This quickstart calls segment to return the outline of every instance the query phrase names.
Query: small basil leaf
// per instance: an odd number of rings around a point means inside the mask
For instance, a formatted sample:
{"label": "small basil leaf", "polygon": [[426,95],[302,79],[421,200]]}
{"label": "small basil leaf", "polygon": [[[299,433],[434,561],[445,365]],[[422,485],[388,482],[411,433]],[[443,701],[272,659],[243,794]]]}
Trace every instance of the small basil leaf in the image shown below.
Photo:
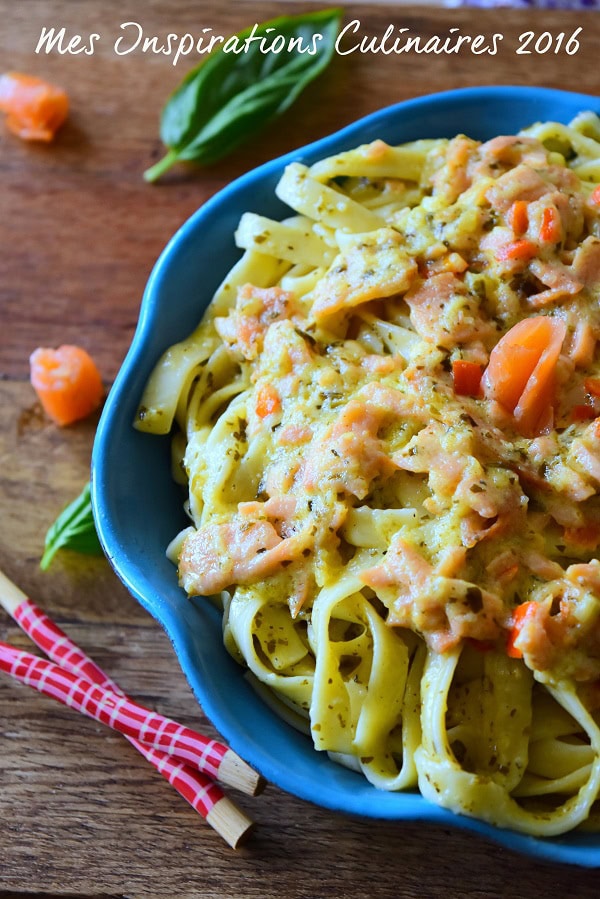
{"label": "small basil leaf", "polygon": [[58,549],[65,548],[84,554],[93,555],[102,555],[102,549],[96,531],[93,518],[90,495],[90,487],[89,482],[84,488],[79,496],[64,509],[50,527],[45,537],[45,550],[40,563],[41,570],[47,570]]}
{"label": "small basil leaf", "polygon": [[[189,73],[167,101],[161,117],[161,138],[169,149],[164,158],[145,172],[144,176],[147,181],[154,181],[177,161],[186,160],[207,164],[222,158],[271,120],[288,109],[308,83],[324,70],[332,58],[342,16],[342,9],[329,9],[296,16],[283,16],[245,30],[237,35],[238,46],[244,48],[239,54],[219,48]],[[271,47],[276,39],[285,47],[278,53],[274,48],[261,52],[261,38],[265,43],[265,48]]]}

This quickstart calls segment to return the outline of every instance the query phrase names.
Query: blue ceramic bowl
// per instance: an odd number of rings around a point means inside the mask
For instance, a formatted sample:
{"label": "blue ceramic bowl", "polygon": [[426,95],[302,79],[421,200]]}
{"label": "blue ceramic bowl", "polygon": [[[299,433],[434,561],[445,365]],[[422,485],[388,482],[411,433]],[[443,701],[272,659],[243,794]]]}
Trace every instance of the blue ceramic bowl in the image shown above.
{"label": "blue ceramic bowl", "polygon": [[197,323],[218,284],[240,255],[232,238],[242,212],[248,210],[276,218],[285,217],[286,209],[273,192],[285,165],[293,160],[310,164],[323,157],[378,138],[394,144],[419,138],[449,137],[462,132],[480,140],[515,131],[539,120],[567,121],[582,110],[600,111],[600,98],[545,89],[513,87],[486,87],[451,91],[402,103],[375,113],[326,138],[266,164],[235,181],[196,212],[171,239],[156,264],[147,285],[133,342],[108,398],[97,432],[92,461],[92,496],[97,527],[103,547],[116,572],[134,596],[162,624],[171,639],[180,664],[204,710],[230,746],[273,783],[296,796],[334,810],[373,818],[404,821],[422,821],[463,828],[487,836],[510,848],[545,859],[588,866],[600,866],[600,835],[571,834],[550,840],[532,838],[454,814],[429,804],[418,793],[387,793],[376,790],[364,778],[329,761],[326,755],[314,750],[310,741],[279,719],[257,697],[243,677],[243,672],[222,647],[220,615],[208,602],[189,601],[178,586],[175,568],[165,559],[165,546],[185,523],[182,492],[170,477],[169,439],[149,436],[135,431],[131,424],[146,381],[158,357],[169,345],[185,337]]}

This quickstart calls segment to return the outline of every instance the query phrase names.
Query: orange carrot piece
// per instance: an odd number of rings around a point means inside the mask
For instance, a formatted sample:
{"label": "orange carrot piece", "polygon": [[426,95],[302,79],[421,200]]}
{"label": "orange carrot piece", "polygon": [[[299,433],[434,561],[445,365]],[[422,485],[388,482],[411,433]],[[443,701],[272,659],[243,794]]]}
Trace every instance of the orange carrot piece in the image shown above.
{"label": "orange carrot piece", "polygon": [[9,130],[23,139],[50,142],[67,117],[69,104],[67,95],[63,90],[36,77],[16,72],[10,72],[0,76],[0,111],[7,114],[6,123]]}
{"label": "orange carrot piece", "polygon": [[466,360],[455,360],[452,364],[453,384],[455,395],[474,396],[479,396],[482,376],[482,369],[480,365],[474,362]]}
{"label": "orange carrot piece", "polygon": [[496,255],[498,261],[519,260],[528,261],[536,256],[538,252],[538,247],[534,242],[525,238],[522,238],[509,243],[499,249]]}
{"label": "orange carrot piece", "polygon": [[46,413],[54,422],[61,426],[70,424],[91,414],[101,403],[104,393],[104,387],[96,364],[84,349],[71,345],[64,345],[55,350],[41,347],[35,350],[30,357],[31,382]]}
{"label": "orange carrot piece", "polygon": [[541,241],[545,243],[555,243],[559,242],[562,236],[562,223],[557,209],[553,206],[543,208],[542,219],[539,235]]}
{"label": "orange carrot piece", "polygon": [[522,651],[515,646],[515,642],[519,635],[527,618],[535,609],[538,604],[534,601],[529,601],[521,604],[514,609],[512,620],[512,626],[509,632],[506,648],[507,655],[512,658],[522,658]]}
{"label": "orange carrot piece", "polygon": [[541,315],[523,319],[505,334],[491,352],[488,366],[483,379],[486,396],[495,400],[514,416],[517,429],[522,435],[530,437],[539,434],[548,422],[552,412],[555,382],[555,371],[566,332],[566,326],[563,321]]}
{"label": "orange carrot piece", "polygon": [[590,199],[591,199],[592,203],[600,205],[600,185],[597,185],[592,192]]}
{"label": "orange carrot piece", "polygon": [[264,384],[258,390],[256,398],[256,413],[260,418],[264,418],[271,414],[275,413],[281,410],[281,399],[276,389],[271,384]]}
{"label": "orange carrot piece", "polygon": [[528,225],[528,203],[524,200],[516,200],[512,205],[508,213],[507,222],[515,234],[520,237],[527,231]]}

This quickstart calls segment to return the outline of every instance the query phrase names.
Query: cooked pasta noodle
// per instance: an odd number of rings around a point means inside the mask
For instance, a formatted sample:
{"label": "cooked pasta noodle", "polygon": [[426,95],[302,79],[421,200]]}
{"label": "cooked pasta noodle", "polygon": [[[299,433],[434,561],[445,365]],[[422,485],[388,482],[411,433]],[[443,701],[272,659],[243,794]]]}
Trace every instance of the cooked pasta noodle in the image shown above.
{"label": "cooked pasta noodle", "polygon": [[380,140],[307,166],[295,162],[284,170],[276,192],[293,213],[281,223],[249,211],[242,216],[235,238],[244,254],[219,289],[194,334],[166,352],[149,380],[135,426],[153,434],[173,433],[173,475],[188,484],[190,525],[169,547],[187,593],[222,598],[225,645],[277,711],[312,737],[315,746],[385,790],[419,789],[426,798],[452,810],[532,834],[549,837],[598,819],[600,768],[600,359],[600,119],[584,111],[569,125],[547,122],[483,143],[461,136],[390,147]]}

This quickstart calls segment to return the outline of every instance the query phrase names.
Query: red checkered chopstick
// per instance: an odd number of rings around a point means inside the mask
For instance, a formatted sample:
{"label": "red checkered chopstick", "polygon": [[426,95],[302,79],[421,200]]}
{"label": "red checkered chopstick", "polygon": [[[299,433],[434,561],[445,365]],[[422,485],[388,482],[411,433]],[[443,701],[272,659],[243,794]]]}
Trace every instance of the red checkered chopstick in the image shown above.
{"label": "red checkered chopstick", "polygon": [[116,694],[116,704],[112,704],[109,696],[106,701],[112,710],[110,715],[97,719],[157,750],[165,752],[206,774],[251,795],[255,795],[265,786],[262,778],[225,744],[207,737],[136,703],[124,694],[120,689],[45,613],[0,571],[0,603],[38,646],[60,666],[102,691]]}
{"label": "red checkered chopstick", "polygon": [[[46,614],[0,571],[0,602],[33,641],[57,663],[52,673],[46,666],[52,665],[45,660],[19,651],[7,644],[1,644],[0,667],[44,693],[50,692],[45,688],[49,676],[65,674],[91,686],[95,685],[131,703],[120,689]],[[235,848],[250,829],[252,821],[231,802],[208,776],[164,751],[153,747],[125,732],[127,738],[207,821]],[[264,784],[257,774],[227,747],[184,728],[204,743],[217,746],[216,757],[222,757],[216,771],[222,778],[222,765],[229,779],[235,781],[235,785],[255,795]],[[67,693],[64,698],[52,691],[53,696],[72,706]],[[163,719],[177,727],[183,727],[168,719]],[[80,709],[86,714],[90,715],[90,709]],[[162,717],[149,713],[157,719]]]}
{"label": "red checkered chopstick", "polygon": [[118,697],[117,693],[105,690],[55,663],[15,648],[0,641],[0,668],[18,680],[53,698],[123,732],[132,743],[233,848],[237,847],[252,825],[252,821],[229,800],[218,785],[206,775],[174,759],[169,754],[155,749],[141,742],[98,713],[97,697],[87,695],[91,686],[102,692],[100,702],[108,702],[109,710]]}

